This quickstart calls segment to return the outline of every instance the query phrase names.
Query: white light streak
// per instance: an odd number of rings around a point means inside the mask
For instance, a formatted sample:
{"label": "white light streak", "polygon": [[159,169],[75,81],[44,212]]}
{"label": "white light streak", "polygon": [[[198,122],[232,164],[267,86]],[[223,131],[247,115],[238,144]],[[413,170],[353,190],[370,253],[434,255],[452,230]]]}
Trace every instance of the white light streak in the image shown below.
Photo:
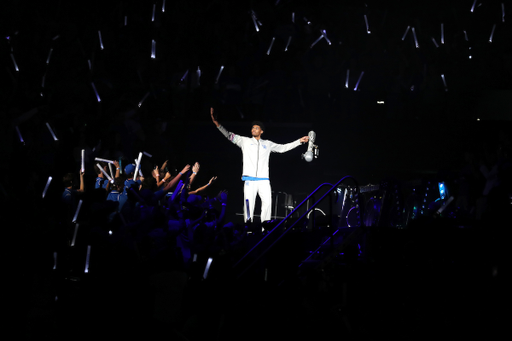
{"label": "white light streak", "polygon": [[145,100],[148,96],[150,92],[147,92],[140,102],[138,103],[138,107],[142,107],[141,106]]}
{"label": "white light streak", "polygon": [[464,32],[465,40],[468,41],[469,41],[468,38],[466,30],[462,31]]}
{"label": "white light streak", "polygon": [[[115,178],[114,177],[112,166],[112,165],[110,162],[108,165],[111,179]],[[113,180],[112,181],[113,183]]]}
{"label": "white light streak", "polygon": [[156,44],[155,40],[152,40],[151,56],[152,59],[155,59],[156,57]]}
{"label": "white light streak", "polygon": [[11,53],[10,55],[14,65],[16,71],[19,71],[19,69],[14,57],[15,56]]}
{"label": "white light streak", "polygon": [[79,226],[79,224],[75,224],[75,227],[72,240],[70,246],[72,246],[72,248],[75,244],[77,234]]}
{"label": "white light streak", "polygon": [[494,33],[496,26],[496,24],[494,24],[492,30],[489,40],[490,43],[492,43],[492,41]]}
{"label": "white light streak", "polygon": [[124,19],[124,26],[127,26],[127,16],[125,16]]}
{"label": "white light streak", "polygon": [[153,5],[152,18],[152,22],[154,22],[155,18],[156,4]]}
{"label": "white light streak", "polygon": [[275,37],[273,37],[269,47],[267,51],[267,55],[269,55],[271,51],[273,44],[275,40]]}
{"label": "white light streak", "polygon": [[251,17],[255,27],[256,32],[259,32],[259,30],[257,18],[255,13],[252,9],[251,12]]}
{"label": "white light streak", "polygon": [[224,68],[224,66],[221,66],[221,67],[218,74],[216,78],[215,84],[217,84],[221,75],[222,72]]}
{"label": "white light streak", "polygon": [[192,262],[196,262],[197,260],[197,254],[194,253]]}
{"label": "white light streak", "polygon": [[203,279],[206,279],[209,271],[209,269],[213,260],[212,258],[208,258],[207,264],[205,268],[204,274],[203,275]]}
{"label": "white light streak", "polygon": [[322,35],[328,43],[330,46],[331,44],[331,42],[328,38],[326,34],[326,31],[325,30],[321,30]]}
{"label": "white light streak", "polygon": [[251,218],[250,213],[249,205],[249,201],[250,200],[246,199],[246,214],[247,218],[246,221],[250,219]]}
{"label": "white light streak", "polygon": [[95,93],[96,97],[98,102],[101,102],[101,99],[99,95],[93,82],[91,82],[91,84]]}
{"label": "white light streak", "polygon": [[313,48],[314,44],[315,46],[318,41],[319,41],[323,38],[325,37],[322,35],[309,47],[312,48]]}
{"label": "white light streak", "polygon": [[362,71],[359,77],[355,87],[354,90],[355,91],[357,91],[359,84],[364,74],[364,71]]}
{"label": "white light streak", "polygon": [[81,151],[81,172],[84,172],[85,170],[85,151],[83,148]]}
{"label": "white light streak", "polygon": [[441,23],[441,44],[444,44],[444,25],[445,24]]}
{"label": "white light streak", "polygon": [[151,158],[152,156],[152,155],[144,151],[143,154]]}
{"label": "white light streak", "polygon": [[474,12],[474,10],[477,0],[474,0],[473,4],[471,8],[471,12]]}
{"label": "white light streak", "polygon": [[434,44],[436,47],[437,49],[439,46],[437,42],[436,42],[435,38],[432,37],[432,40]]}
{"label": "white light streak", "polygon": [[370,34],[371,32],[370,33],[367,17],[365,13],[364,17],[366,26],[367,33]]}
{"label": "white light streak", "polygon": [[199,65],[198,68],[196,72],[197,80],[197,84],[199,87],[200,83],[201,71]]}
{"label": "white light streak", "polygon": [[105,171],[98,162],[97,166],[101,171],[107,178],[112,184],[113,182],[113,180],[111,176],[107,173]]}
{"label": "white light streak", "polygon": [[101,31],[98,31],[100,46],[101,50],[105,49],[104,48],[102,40]]}
{"label": "white light streak", "polygon": [[57,252],[55,252],[53,253],[54,263],[53,270],[56,270],[57,266]]}
{"label": "white light streak", "polygon": [[139,156],[136,163],[136,168],[134,174],[134,178],[132,179],[136,180],[139,172],[140,170],[140,166],[141,160],[143,153],[141,152],[140,151]]}
{"label": "white light streak", "polygon": [[182,78],[181,77],[181,82],[183,82],[185,78],[186,78],[188,74],[188,70],[186,70],[186,71]]}
{"label": "white light streak", "polygon": [[289,37],[284,51],[287,51],[292,38],[290,35]]}
{"label": "white light streak", "polygon": [[410,26],[407,26],[406,30],[402,38],[402,40],[403,42],[410,28]]}
{"label": "white light streak", "polygon": [[445,91],[448,91],[447,86],[446,80],[445,79],[445,75],[443,74],[441,75],[445,89]]}
{"label": "white light streak", "polygon": [[162,13],[166,12],[165,11],[166,0],[163,0],[162,7]]}
{"label": "white light streak", "polygon": [[348,90],[349,84],[349,74],[350,70],[348,69],[347,68],[346,79],[345,84],[345,88],[347,88]]}
{"label": "white light streak", "polygon": [[89,70],[92,70],[92,66],[91,61],[89,58],[88,63]]}
{"label": "white light streak", "polygon": [[52,178],[50,175],[49,177],[46,184],[44,189],[43,191],[42,198],[45,198],[45,196],[49,187],[50,184],[52,180]]}
{"label": "white light streak", "polygon": [[295,14],[296,13],[292,12],[292,23],[296,22],[295,21]]}
{"label": "white light streak", "polygon": [[60,37],[60,35],[57,35],[51,39],[54,41]]}
{"label": "white light streak", "polygon": [[74,216],[72,222],[75,223],[76,223],[77,218],[79,214],[80,209],[83,201],[81,200],[80,199]]}
{"label": "white light streak", "polygon": [[17,125],[15,128],[17,132],[19,139],[21,143],[25,144],[25,143],[23,139],[20,131]]}
{"label": "white light streak", "polygon": [[53,49],[51,48],[48,55],[46,63],[48,66],[50,59]]}
{"label": "white light streak", "polygon": [[88,245],[87,250],[86,261],[85,266],[84,273],[88,273],[89,271],[90,251],[91,253],[91,245]]}
{"label": "white light streak", "polygon": [[419,46],[415,32],[415,28],[413,27],[412,26],[412,31],[415,43],[416,48],[419,48]]}
{"label": "white light streak", "polygon": [[95,161],[99,161],[104,162],[111,164],[114,164],[114,161],[106,159],[96,157],[95,160]]}
{"label": "white light streak", "polygon": [[504,3],[501,3],[502,11],[502,21],[504,24],[505,20],[505,12]]}
{"label": "white light streak", "polygon": [[58,141],[57,137],[56,136],[53,131],[48,122],[46,122],[46,125],[52,136],[54,140],[54,141]]}

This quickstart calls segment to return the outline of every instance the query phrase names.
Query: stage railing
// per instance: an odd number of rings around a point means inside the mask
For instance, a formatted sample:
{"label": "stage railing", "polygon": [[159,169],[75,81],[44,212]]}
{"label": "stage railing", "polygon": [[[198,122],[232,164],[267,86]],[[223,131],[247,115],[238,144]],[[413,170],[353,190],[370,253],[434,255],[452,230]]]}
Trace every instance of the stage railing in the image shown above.
{"label": "stage railing", "polygon": [[[261,252],[252,262],[240,271],[238,278],[242,277],[250,268],[254,265],[275,245],[290,231],[312,211],[313,211],[313,225],[315,220],[314,209],[327,197],[332,198],[333,191],[342,183],[348,179],[351,179],[355,184],[357,194],[359,191],[359,187],[357,181],[351,176],[345,176],[334,184],[326,183],[322,184],[313,191],[278,224],[241,258],[233,266],[234,269],[240,268],[245,263],[244,260],[254,253],[259,249],[264,247],[267,240],[270,240],[274,233],[283,229],[283,231],[280,235],[265,248]],[[330,186],[329,190],[325,193],[312,205],[307,207],[306,212],[301,215],[295,222],[285,230],[283,228],[285,223],[292,217],[294,213],[309,203],[310,199],[314,201],[314,196],[320,189],[326,186]],[[330,206],[330,217],[332,220],[332,203]],[[359,218],[361,218],[362,208],[360,204]]]}

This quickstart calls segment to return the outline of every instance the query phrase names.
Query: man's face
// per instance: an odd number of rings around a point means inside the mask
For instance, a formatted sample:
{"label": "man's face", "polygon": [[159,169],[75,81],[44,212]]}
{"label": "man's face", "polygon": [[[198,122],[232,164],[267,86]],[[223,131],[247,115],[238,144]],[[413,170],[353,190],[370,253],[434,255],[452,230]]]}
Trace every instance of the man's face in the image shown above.
{"label": "man's face", "polygon": [[253,137],[255,137],[259,138],[263,132],[263,129],[262,131],[259,125],[254,125],[252,128],[251,132]]}

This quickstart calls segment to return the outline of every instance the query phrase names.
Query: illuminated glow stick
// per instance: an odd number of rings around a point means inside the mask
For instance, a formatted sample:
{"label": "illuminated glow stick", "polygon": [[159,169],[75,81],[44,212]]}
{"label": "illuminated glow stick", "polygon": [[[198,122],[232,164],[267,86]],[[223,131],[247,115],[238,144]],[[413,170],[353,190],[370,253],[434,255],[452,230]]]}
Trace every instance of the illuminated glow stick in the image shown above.
{"label": "illuminated glow stick", "polygon": [[20,131],[17,125],[15,128],[17,132],[19,139],[21,143],[25,144],[25,143],[23,139]]}
{"label": "illuminated glow stick", "polygon": [[221,75],[222,72],[224,68],[224,66],[221,66],[221,67],[217,76],[215,83],[217,84]]}
{"label": "illuminated glow stick", "polygon": [[354,91],[357,91],[358,87],[359,84],[361,80],[363,75],[364,75],[364,71],[362,71],[360,75],[358,80],[354,89]]}
{"label": "illuminated glow stick", "polygon": [[253,21],[255,28],[256,32],[259,32],[259,29],[257,20],[255,12],[252,9],[251,11],[251,17]]}
{"label": "illuminated glow stick", "polygon": [[42,195],[43,199],[44,198],[46,194],[50,184],[52,180],[52,178],[50,175],[48,179]]}
{"label": "illuminated glow stick", "polygon": [[493,27],[489,40],[490,43],[492,43],[493,36],[496,26],[496,24],[494,24]]}
{"label": "illuminated glow stick", "polygon": [[140,169],[140,164],[143,153],[141,152],[140,151],[139,156],[137,160],[136,167],[134,174],[134,179],[136,179]]}
{"label": "illuminated glow stick", "polygon": [[127,26],[127,16],[125,16],[124,19],[124,26]]}
{"label": "illuminated glow stick", "polygon": [[14,65],[16,71],[19,71],[19,69],[16,62],[13,54],[11,53],[10,55]]}
{"label": "illuminated glow stick", "polygon": [[291,41],[292,37],[290,35],[289,37],[284,51],[287,51],[288,49],[288,47]]}
{"label": "illuminated glow stick", "polygon": [[109,166],[109,170],[111,178],[113,179],[114,177],[112,166],[112,164],[110,163],[107,165]]}
{"label": "illuminated glow stick", "polygon": [[77,234],[78,230],[79,224],[75,224],[75,227],[73,236],[70,246],[74,246],[75,244]]}
{"label": "illuminated glow stick", "polygon": [[267,51],[267,55],[269,55],[271,51],[273,44],[275,40],[275,37],[273,37],[270,45]]}
{"label": "illuminated glow stick", "polygon": [[199,65],[198,68],[196,72],[197,78],[197,82],[198,84],[196,85],[200,85],[200,83],[201,71]]}
{"label": "illuminated glow stick", "polygon": [[468,38],[466,30],[462,31],[464,32],[465,40],[468,41]]}
{"label": "illuminated glow stick", "polygon": [[186,71],[182,78],[181,77],[181,82],[183,82],[185,78],[186,78],[188,74],[188,70],[186,70]]}
{"label": "illuminated glow stick", "polygon": [[349,71],[351,70],[347,69],[346,78],[345,84],[345,88],[348,88],[349,86]]}
{"label": "illuminated glow stick", "polygon": [[[469,59],[472,59],[471,53],[469,56]],[[470,53],[471,51],[471,47],[469,47]]]}
{"label": "illuminated glow stick", "polygon": [[326,34],[326,31],[325,30],[321,30],[322,35],[328,43],[330,46],[331,44],[331,42],[328,38]]}
{"label": "illuminated glow stick", "polygon": [[502,22],[505,22],[505,12],[504,3],[501,3],[502,11]]}
{"label": "illuminated glow stick", "polygon": [[55,252],[53,253],[54,263],[53,270],[56,270],[57,266],[57,252]]}
{"label": "illuminated glow stick", "polygon": [[48,55],[47,59],[46,64],[49,64],[50,59],[53,49],[51,48]]}
{"label": "illuminated glow stick", "polygon": [[119,159],[119,162],[120,174],[123,174],[122,169],[123,171],[122,162],[121,164],[121,159]]}
{"label": "illuminated glow stick", "polygon": [[165,12],[165,8],[166,0],[163,0],[162,9],[163,14]]}
{"label": "illuminated glow stick", "polygon": [[58,140],[52,129],[49,124],[50,123],[46,123],[46,125],[48,128],[52,136],[55,141],[59,141]]}
{"label": "illuminated glow stick", "polygon": [[471,12],[474,12],[474,10],[476,3],[477,0],[474,0],[474,2],[471,8]]}
{"label": "illuminated glow stick", "polygon": [[105,171],[98,162],[97,166],[101,171],[108,179],[112,184],[113,182],[112,176],[111,178],[110,175],[107,173]]}
{"label": "illuminated glow stick", "polygon": [[212,258],[208,258],[207,264],[205,268],[204,274],[203,275],[203,279],[206,279],[209,271],[209,269],[213,260]]}
{"label": "illuminated glow stick", "polygon": [[319,41],[323,38],[325,37],[322,35],[309,47],[312,48],[313,48],[314,44],[315,46],[318,41]]}
{"label": "illuminated glow stick", "polygon": [[446,82],[445,77],[445,76],[443,73],[441,76],[444,84],[445,90],[446,91],[448,91]]}
{"label": "illuminated glow stick", "polygon": [[86,258],[86,262],[85,266],[84,273],[88,273],[89,271],[89,265],[90,257],[91,245],[88,245]]}
{"label": "illuminated glow stick", "polygon": [[81,207],[83,201],[81,200],[80,199],[74,216],[72,222],[75,223],[76,223],[77,218]]}
{"label": "illuminated glow stick", "polygon": [[152,22],[154,22],[155,16],[156,4],[154,4],[153,7],[152,18]]}
{"label": "illuminated glow stick", "polygon": [[302,18],[306,21],[308,25],[312,23],[305,17]]}
{"label": "illuminated glow stick", "polygon": [[192,262],[196,262],[197,260],[197,254],[195,254],[194,253]]}
{"label": "illuminated glow stick", "polygon": [[95,93],[96,97],[98,102],[101,102],[101,99],[93,82],[91,82],[91,84]]}
{"label": "illuminated glow stick", "polygon": [[403,42],[410,28],[410,26],[407,26],[407,28],[402,38],[402,40]]}
{"label": "illuminated glow stick", "polygon": [[413,27],[412,26],[412,31],[415,43],[416,48],[419,48],[419,46],[415,32],[415,28]]}
{"label": "illuminated glow stick", "polygon": [[152,155],[144,151],[143,154],[151,158],[152,156]]}
{"label": "illuminated glow stick", "polygon": [[445,24],[441,23],[441,44],[444,44],[444,25]]}
{"label": "illuminated glow stick", "polygon": [[85,170],[85,151],[83,148],[81,151],[81,172],[84,172]]}
{"label": "illuminated glow stick", "polygon": [[292,21],[294,24],[295,20],[295,14],[296,13],[292,12]]}
{"label": "illuminated glow stick", "polygon": [[102,40],[101,31],[98,31],[100,46],[101,50],[105,49],[104,48]]}
{"label": "illuminated glow stick", "polygon": [[89,70],[92,70],[92,66],[90,58],[88,61]]}
{"label": "illuminated glow stick", "polygon": [[148,91],[139,103],[138,102],[138,107],[142,107],[141,106],[147,97],[148,97],[149,93]]}
{"label": "illuminated glow stick", "polygon": [[151,58],[154,59],[156,58],[156,44],[155,40],[152,40]]}
{"label": "illuminated glow stick", "polygon": [[437,214],[441,214],[446,208],[454,199],[454,198],[452,195],[446,202],[445,204],[444,204],[438,209]]}
{"label": "illuminated glow stick", "polygon": [[60,37],[60,35],[57,35],[51,39],[54,41]]}
{"label": "illuminated glow stick", "polygon": [[364,17],[366,26],[367,33],[370,34],[371,32],[370,33],[367,17],[365,13]]}
{"label": "illuminated glow stick", "polygon": [[435,38],[432,37],[432,40],[434,44],[436,47],[437,49],[439,46],[436,41]]}
{"label": "illuminated glow stick", "polygon": [[251,218],[250,214],[249,205],[249,201],[250,200],[246,199],[246,212],[247,217],[246,221],[250,219]]}
{"label": "illuminated glow stick", "polygon": [[114,161],[106,159],[96,157],[95,160],[95,161],[99,161],[104,162],[111,164],[114,164]]}

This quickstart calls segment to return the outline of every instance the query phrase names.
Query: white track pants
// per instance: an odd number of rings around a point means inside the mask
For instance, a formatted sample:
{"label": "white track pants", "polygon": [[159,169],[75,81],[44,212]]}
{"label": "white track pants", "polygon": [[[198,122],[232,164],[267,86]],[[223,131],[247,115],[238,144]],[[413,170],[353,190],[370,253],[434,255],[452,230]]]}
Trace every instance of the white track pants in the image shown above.
{"label": "white track pants", "polygon": [[254,208],[255,207],[256,195],[259,195],[261,202],[261,222],[266,221],[271,219],[271,206],[272,202],[270,180],[259,180],[255,181],[244,181],[244,212],[245,222],[248,218],[247,209],[247,205],[246,203],[249,199],[249,212],[251,220],[253,220]]}

